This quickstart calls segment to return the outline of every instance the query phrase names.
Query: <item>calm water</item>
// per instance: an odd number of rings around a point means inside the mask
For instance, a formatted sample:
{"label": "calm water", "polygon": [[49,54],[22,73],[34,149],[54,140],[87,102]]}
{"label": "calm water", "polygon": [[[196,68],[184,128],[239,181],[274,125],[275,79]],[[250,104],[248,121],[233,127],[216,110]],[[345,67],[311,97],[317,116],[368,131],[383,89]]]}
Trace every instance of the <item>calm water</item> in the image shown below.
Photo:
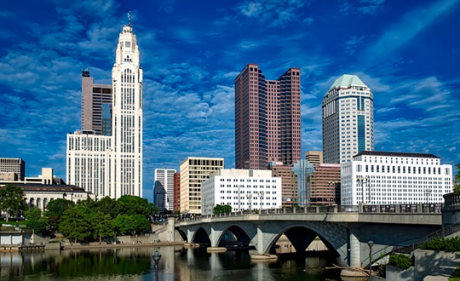
{"label": "calm water", "polygon": [[[327,262],[325,258],[315,257],[296,257],[292,255],[285,255],[277,261],[272,263],[262,262],[255,263],[251,261],[248,251],[229,251],[225,253],[216,253],[208,254],[205,249],[185,249],[181,247],[152,247],[146,248],[99,249],[71,251],[54,251],[27,253],[0,253],[0,280],[96,280],[100,281],[111,280],[185,280],[189,281],[248,280],[270,281],[287,280],[340,280],[337,271],[323,270]],[[162,255],[157,272],[151,257],[151,253],[156,250],[160,251]]]}

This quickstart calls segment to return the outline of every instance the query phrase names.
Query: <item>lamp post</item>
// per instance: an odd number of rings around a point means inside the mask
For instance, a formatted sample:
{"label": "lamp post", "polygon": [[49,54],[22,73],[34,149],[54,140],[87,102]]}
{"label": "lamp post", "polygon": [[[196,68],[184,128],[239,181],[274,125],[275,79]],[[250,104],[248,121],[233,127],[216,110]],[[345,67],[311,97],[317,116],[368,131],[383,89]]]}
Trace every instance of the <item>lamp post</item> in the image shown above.
{"label": "lamp post", "polygon": [[[358,186],[361,185],[362,195],[362,203],[365,203],[364,186],[364,184],[368,184],[369,181],[369,177],[368,176],[362,177],[364,176],[357,176],[357,180]],[[368,185],[369,187],[369,195],[370,193],[370,186]],[[370,199],[370,194],[369,196],[369,201]]]}
{"label": "lamp post", "polygon": [[372,270],[371,272],[372,258],[372,247],[374,246],[374,242],[372,241],[368,241],[369,251],[369,279],[370,281],[371,274]]}
{"label": "lamp post", "polygon": [[155,263],[155,280],[158,280],[158,264],[161,258],[161,253],[158,251],[156,251],[152,253],[152,258]]}
{"label": "lamp post", "polygon": [[430,189],[426,189],[425,191],[426,197],[426,201],[427,199],[426,203],[429,204],[429,195],[431,194],[432,190]]}
{"label": "lamp post", "polygon": [[264,191],[260,191],[259,193],[260,201],[260,209],[259,214],[262,214],[262,200],[264,195]]}
{"label": "lamp post", "polygon": [[240,187],[242,186],[238,185],[238,212],[241,212],[241,207],[240,192]]}
{"label": "lamp post", "polygon": [[337,186],[339,182],[337,181],[329,181],[328,184],[329,186],[333,186],[334,190],[333,189],[334,199],[335,204],[339,203],[337,202],[336,201],[336,192]]}
{"label": "lamp post", "polygon": [[249,208],[248,206],[250,213],[251,211],[251,207],[252,193],[246,193],[246,196],[248,200],[248,202]]}

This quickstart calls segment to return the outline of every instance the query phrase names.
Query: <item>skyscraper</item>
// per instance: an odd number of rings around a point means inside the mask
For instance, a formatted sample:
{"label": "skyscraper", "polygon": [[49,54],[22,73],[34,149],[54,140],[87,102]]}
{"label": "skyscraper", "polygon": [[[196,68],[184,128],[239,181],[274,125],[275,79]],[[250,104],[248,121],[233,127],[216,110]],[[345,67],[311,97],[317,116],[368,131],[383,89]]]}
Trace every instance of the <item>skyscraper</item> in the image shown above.
{"label": "skyscraper", "polygon": [[337,79],[325,95],[322,102],[322,119],[323,157],[324,163],[343,163],[351,161],[352,157],[362,151],[368,151],[374,149],[373,95],[369,87],[362,82],[356,75],[349,75],[345,74]]}
{"label": "skyscraper", "polygon": [[[124,195],[142,196],[142,93],[143,73],[139,63],[139,51],[136,38],[132,31],[131,23],[123,28],[119,36],[115,62],[112,71],[112,124],[110,136],[88,134],[85,130],[67,135],[67,183],[81,187],[99,197],[108,196],[112,198],[118,198]],[[101,119],[101,133],[102,131],[102,117]],[[82,129],[86,126],[82,123]]]}
{"label": "skyscraper", "polygon": [[177,170],[173,169],[155,169],[154,174],[154,204],[162,210],[166,209],[172,211],[174,203],[174,176]]}
{"label": "skyscraper", "polygon": [[92,132],[96,134],[103,134],[103,118],[107,119],[107,114],[106,112],[104,118],[104,104],[112,104],[112,85],[100,84],[94,84],[94,79],[90,75],[90,73],[87,69],[82,72],[82,99],[81,116],[82,132]]}
{"label": "skyscraper", "polygon": [[289,68],[278,80],[266,80],[257,64],[248,64],[235,79],[235,160],[237,169],[268,169],[268,161],[280,161],[289,166],[301,158],[300,113],[300,68]]}

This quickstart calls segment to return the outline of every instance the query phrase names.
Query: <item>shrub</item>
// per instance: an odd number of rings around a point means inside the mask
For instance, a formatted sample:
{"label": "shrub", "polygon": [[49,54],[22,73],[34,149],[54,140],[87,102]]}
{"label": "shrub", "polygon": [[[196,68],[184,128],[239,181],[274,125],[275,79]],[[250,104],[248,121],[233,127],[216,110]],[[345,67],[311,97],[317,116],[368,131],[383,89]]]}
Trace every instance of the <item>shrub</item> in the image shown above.
{"label": "shrub", "polygon": [[441,238],[436,238],[431,241],[423,243],[424,244],[420,245],[420,249],[435,250],[435,251],[456,252],[460,252],[460,237],[454,237],[449,239]]}
{"label": "shrub", "polygon": [[399,268],[404,270],[407,269],[412,266],[412,262],[409,256],[402,254],[392,254],[394,255],[390,255],[389,264],[393,265]]}

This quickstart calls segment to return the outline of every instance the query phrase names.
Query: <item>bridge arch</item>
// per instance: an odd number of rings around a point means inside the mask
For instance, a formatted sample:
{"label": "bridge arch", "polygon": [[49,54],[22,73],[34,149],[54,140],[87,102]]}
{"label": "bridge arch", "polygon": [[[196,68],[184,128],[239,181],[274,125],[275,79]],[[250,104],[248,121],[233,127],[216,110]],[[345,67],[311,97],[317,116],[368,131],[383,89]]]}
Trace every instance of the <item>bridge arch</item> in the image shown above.
{"label": "bridge arch", "polygon": [[187,237],[186,233],[181,229],[177,228],[174,230],[177,231],[182,239],[183,239],[183,241],[187,242]]}
{"label": "bridge arch", "polygon": [[211,240],[209,238],[209,234],[203,227],[199,227],[194,233],[192,238],[192,242],[194,243],[205,244],[211,244]]}
{"label": "bridge arch", "polygon": [[284,223],[279,223],[275,229],[271,226],[266,226],[261,229],[264,234],[262,240],[257,240],[263,243],[257,243],[256,247],[259,254],[267,254],[282,234],[286,234],[297,252],[303,252],[315,237],[319,236],[329,249],[335,251],[340,256],[346,259],[348,254],[347,247],[347,231],[345,225],[337,225],[333,228],[330,228],[322,222],[292,223],[286,222]]}
{"label": "bridge arch", "polygon": [[217,242],[216,240],[216,245],[219,246],[226,232],[228,231],[232,232],[235,236],[238,242],[241,242],[242,246],[247,247],[248,247],[250,243],[254,236],[254,233],[251,238],[248,231],[246,230],[244,226],[237,224],[230,224],[223,228],[223,229],[218,237]]}

